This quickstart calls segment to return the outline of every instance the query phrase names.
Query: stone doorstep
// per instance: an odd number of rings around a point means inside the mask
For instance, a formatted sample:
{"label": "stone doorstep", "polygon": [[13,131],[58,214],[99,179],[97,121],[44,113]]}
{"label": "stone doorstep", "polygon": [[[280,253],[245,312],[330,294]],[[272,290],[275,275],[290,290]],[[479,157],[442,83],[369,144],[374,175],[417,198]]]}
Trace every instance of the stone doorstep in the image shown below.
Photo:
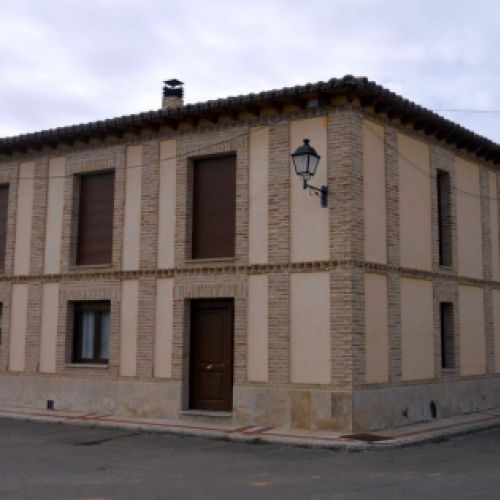
{"label": "stone doorstep", "polygon": [[193,421],[169,419],[123,417],[107,414],[89,414],[78,412],[12,407],[0,407],[0,418],[33,421],[59,423],[118,429],[122,428],[143,430],[150,432],[161,432],[184,435],[189,435],[246,442],[258,442],[282,444],[306,447],[316,447],[357,451],[382,449],[390,447],[403,447],[447,438],[493,427],[500,427],[500,408],[402,427],[384,430],[376,433],[364,433],[345,435],[333,432],[280,429],[266,426],[248,425],[239,426],[222,421],[207,423]]}

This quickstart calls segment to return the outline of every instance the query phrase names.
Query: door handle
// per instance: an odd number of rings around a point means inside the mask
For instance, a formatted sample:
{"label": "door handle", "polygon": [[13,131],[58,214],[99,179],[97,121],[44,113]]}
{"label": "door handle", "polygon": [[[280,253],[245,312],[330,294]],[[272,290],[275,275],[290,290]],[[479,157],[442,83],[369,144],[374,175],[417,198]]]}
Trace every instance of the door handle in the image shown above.
{"label": "door handle", "polygon": [[213,366],[214,365],[210,364],[206,366],[206,370],[208,371],[212,371],[213,370]]}

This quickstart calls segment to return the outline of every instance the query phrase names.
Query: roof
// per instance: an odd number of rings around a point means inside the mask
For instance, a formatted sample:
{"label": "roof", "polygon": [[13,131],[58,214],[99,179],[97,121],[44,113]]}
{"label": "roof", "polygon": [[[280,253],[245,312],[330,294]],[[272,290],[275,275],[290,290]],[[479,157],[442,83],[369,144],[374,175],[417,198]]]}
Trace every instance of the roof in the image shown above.
{"label": "roof", "polygon": [[200,119],[210,119],[214,121],[218,115],[231,115],[238,119],[238,113],[247,111],[256,114],[264,107],[281,107],[291,103],[305,108],[312,99],[317,99],[318,105],[328,105],[334,96],[345,96],[348,102],[354,102],[371,109],[376,113],[383,113],[390,119],[400,119],[403,124],[408,124],[428,135],[433,135],[439,140],[464,150],[494,164],[500,164],[500,145],[390,91],[365,77],[347,76],[309,84],[218,99],[171,109],[152,111],[82,124],[63,127],[10,137],[0,139],[0,155],[10,155],[17,151],[23,153],[30,149],[40,149],[45,146],[54,148],[61,144],[72,144],[76,140],[87,142],[92,138],[102,138],[109,134],[121,136],[126,132],[138,133],[141,129],[150,128],[157,129],[161,126],[170,126],[175,129],[182,121],[196,125]]}

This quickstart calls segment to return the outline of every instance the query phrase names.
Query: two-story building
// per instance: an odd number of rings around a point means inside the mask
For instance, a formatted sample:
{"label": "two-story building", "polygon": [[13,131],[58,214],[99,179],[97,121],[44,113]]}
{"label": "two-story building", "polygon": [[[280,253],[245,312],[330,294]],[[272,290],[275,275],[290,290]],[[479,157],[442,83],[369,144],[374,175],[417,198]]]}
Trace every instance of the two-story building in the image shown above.
{"label": "two-story building", "polygon": [[[1,304],[0,405],[66,409],[108,414],[193,419],[207,417],[244,423],[284,427],[349,431],[368,430],[500,406],[500,265],[499,236],[500,146],[463,128],[363,78],[346,77],[325,82],[183,106],[179,81],[167,83],[162,110],[0,139],[0,300]],[[291,155],[307,138],[321,158],[311,185],[328,187],[326,208],[295,173]]]}

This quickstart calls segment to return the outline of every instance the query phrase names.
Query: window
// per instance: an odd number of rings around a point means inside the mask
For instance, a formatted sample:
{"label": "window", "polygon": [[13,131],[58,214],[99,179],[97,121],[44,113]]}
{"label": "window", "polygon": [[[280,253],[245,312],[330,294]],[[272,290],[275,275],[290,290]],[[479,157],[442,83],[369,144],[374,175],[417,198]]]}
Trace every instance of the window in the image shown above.
{"label": "window", "polygon": [[112,259],[113,218],[114,198],[114,171],[96,174],[84,175],[80,176],[80,189],[76,264],[81,265],[89,265],[110,264]]}
{"label": "window", "polygon": [[236,156],[231,156],[195,160],[193,167],[193,207],[192,230],[192,259],[233,257],[235,252],[235,217],[236,195]]}
{"label": "window", "polygon": [[109,358],[109,335],[110,313],[110,301],[94,301],[92,302],[80,302],[74,303],[73,347],[73,352],[72,361],[75,363],[107,363]]}
{"label": "window", "polygon": [[448,302],[440,302],[440,320],[441,354],[441,367],[444,369],[453,369],[455,365],[454,360],[455,355],[454,344],[454,332],[453,309],[453,304]]}
{"label": "window", "polygon": [[5,260],[6,234],[7,230],[8,208],[8,201],[9,187],[4,185],[5,186],[0,186],[0,270],[4,270]]}
{"label": "window", "polygon": [[452,230],[451,199],[451,187],[450,174],[444,171],[438,170],[437,175],[438,217],[439,243],[439,264],[442,266],[452,266]]}

